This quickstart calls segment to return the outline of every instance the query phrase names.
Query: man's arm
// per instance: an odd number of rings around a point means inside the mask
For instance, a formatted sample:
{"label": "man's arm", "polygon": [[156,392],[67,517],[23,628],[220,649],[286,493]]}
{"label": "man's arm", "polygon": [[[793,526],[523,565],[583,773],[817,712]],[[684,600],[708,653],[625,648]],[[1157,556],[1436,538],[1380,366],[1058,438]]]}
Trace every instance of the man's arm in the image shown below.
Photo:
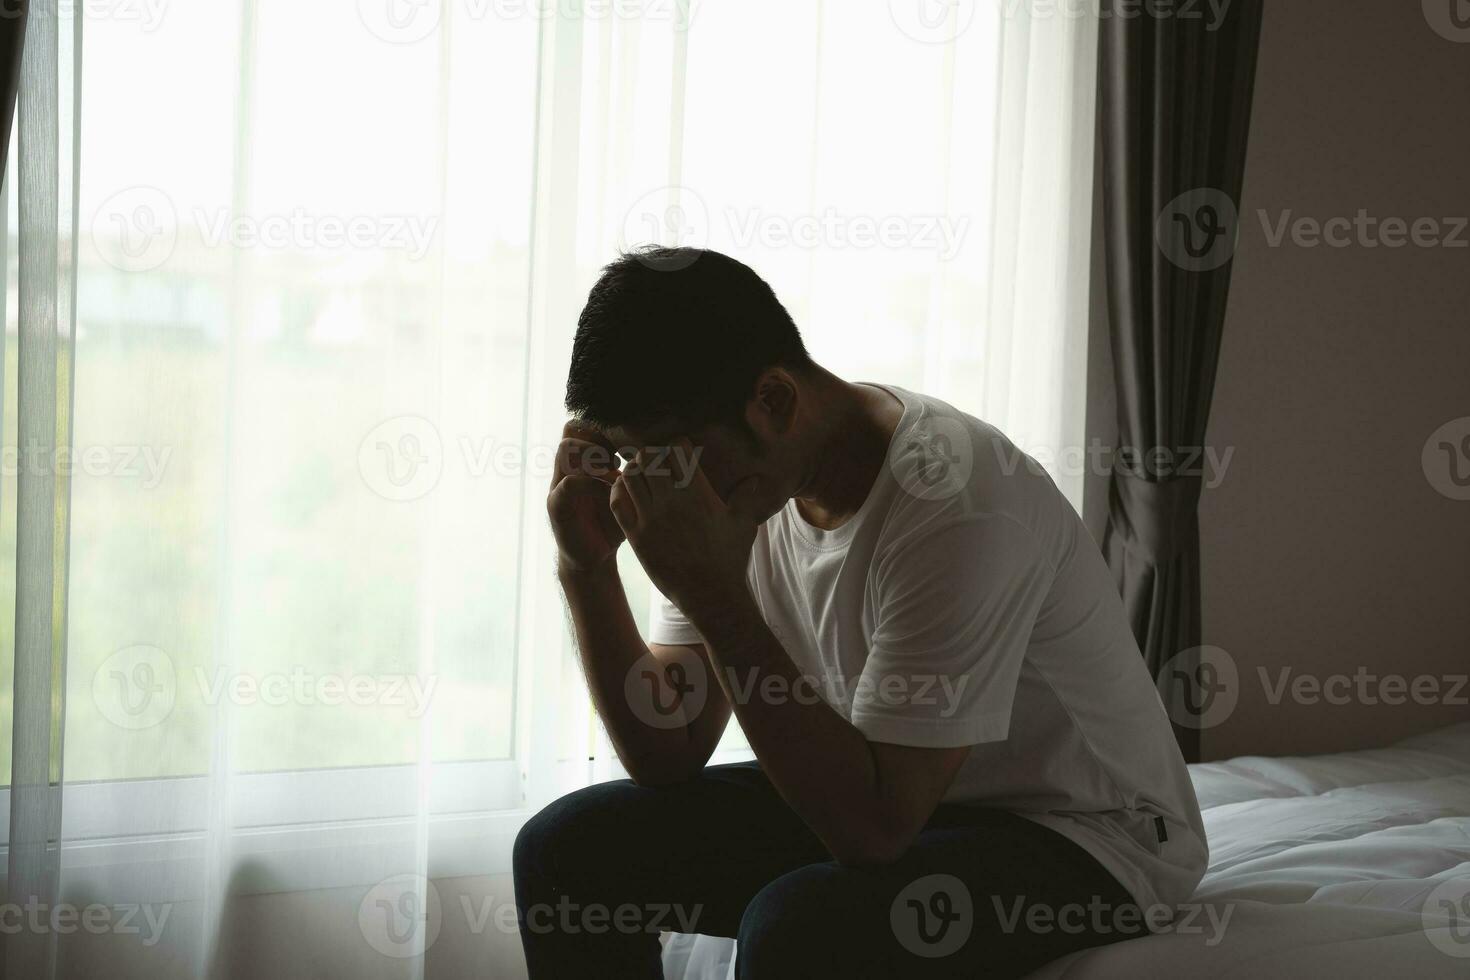
{"label": "man's arm", "polygon": [[[762,683],[777,677],[783,691],[796,691],[808,683],[762,619],[744,581],[754,529],[729,510],[697,469],[688,487],[678,488],[670,477],[634,466],[617,479],[609,501],[614,515],[656,585],[680,607],[709,645],[710,660],[749,742],[774,786],[842,864],[887,863],[903,853],[930,817],[970,752],[969,747],[917,748],[869,741],[857,728],[818,698],[762,698]],[[741,692],[728,688],[732,678],[742,678]]]}
{"label": "man's arm", "polygon": [[[759,683],[743,687],[757,694],[743,699],[728,690],[737,718],[766,773],[783,797],[822,840],[837,861],[850,865],[889,863],[903,854],[933,813],[970,752],[970,747],[921,748],[871,741],[821,699],[807,698],[762,699]],[[697,611],[693,622],[709,643],[723,685],[732,677],[782,678],[780,690],[800,690],[801,674],[748,597],[734,600],[723,608]]]}
{"label": "man's arm", "polygon": [[[572,422],[563,431],[547,501],[548,512],[558,547],[558,573],[573,623],[580,658],[593,702],[625,767],[636,782],[651,784],[679,781],[696,775],[711,755],[728,720],[730,707],[717,687],[710,682],[709,656],[703,646],[647,646],[638,634],[617,569],[616,553],[623,536],[608,504],[618,469],[617,455],[598,432]],[[656,719],[638,716],[629,697],[628,678],[641,661],[632,694],[643,694],[661,709]]]}
{"label": "man's arm", "polygon": [[[646,645],[637,630],[614,560],[588,571],[559,571],[577,640],[577,648],[592,700],[625,769],[637,783],[658,786],[691,778],[703,768],[716,746],[730,717],[730,707],[719,687],[709,682],[713,672],[705,646]],[[658,727],[650,723],[646,713],[655,702],[663,707]],[[645,665],[633,682],[635,690],[629,691],[629,675],[640,662]],[[634,710],[635,699],[645,713]]]}

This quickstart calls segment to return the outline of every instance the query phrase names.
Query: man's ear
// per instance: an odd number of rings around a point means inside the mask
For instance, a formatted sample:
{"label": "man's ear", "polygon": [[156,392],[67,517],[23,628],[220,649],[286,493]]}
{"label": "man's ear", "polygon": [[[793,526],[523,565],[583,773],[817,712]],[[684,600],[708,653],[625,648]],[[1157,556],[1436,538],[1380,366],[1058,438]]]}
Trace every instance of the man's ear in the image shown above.
{"label": "man's ear", "polygon": [[762,372],[756,381],[753,397],[746,405],[746,420],[755,432],[769,436],[779,436],[788,433],[795,423],[799,400],[799,388],[795,377],[786,369],[779,367],[771,367]]}

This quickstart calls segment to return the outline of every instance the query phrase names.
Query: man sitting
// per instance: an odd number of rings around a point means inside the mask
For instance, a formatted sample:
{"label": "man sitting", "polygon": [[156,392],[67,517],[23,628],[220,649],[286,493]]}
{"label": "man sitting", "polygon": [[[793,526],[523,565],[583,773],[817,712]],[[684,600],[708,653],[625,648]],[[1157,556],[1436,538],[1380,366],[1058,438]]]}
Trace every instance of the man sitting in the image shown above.
{"label": "man sitting", "polygon": [[[606,267],[580,315],[567,386],[568,423],[547,505],[559,549],[559,571],[593,702],[631,779],[593,786],[557,800],[525,825],[515,845],[516,896],[531,977],[660,977],[659,928],[738,938],[739,977],[1019,976],[1062,954],[1128,936],[1115,912],[1184,902],[1200,880],[1207,854],[1197,801],[1165,713],[1129,629],[1110,573],[1075,511],[1040,467],[996,429],[935,399],[887,385],[849,383],[815,364],[773,290],[748,267],[714,251],[647,248]],[[629,609],[614,557],[625,538],[665,601],[644,640]],[[705,767],[733,712],[757,762]],[[554,913],[565,907],[605,909],[595,932]]]}

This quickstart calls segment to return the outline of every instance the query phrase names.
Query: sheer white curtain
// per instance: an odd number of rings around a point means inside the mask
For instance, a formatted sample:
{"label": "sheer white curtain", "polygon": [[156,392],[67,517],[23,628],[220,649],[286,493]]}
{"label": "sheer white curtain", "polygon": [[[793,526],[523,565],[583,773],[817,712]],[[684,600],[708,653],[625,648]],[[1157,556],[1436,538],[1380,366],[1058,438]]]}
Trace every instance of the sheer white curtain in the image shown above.
{"label": "sheer white curtain", "polygon": [[[422,977],[453,909],[434,882],[507,870],[510,840],[526,815],[564,791],[619,773],[589,707],[566,635],[542,505],[575,315],[599,267],[621,247],[652,240],[708,245],[752,263],[791,308],[817,359],[845,376],[924,389],[995,422],[1040,456],[1078,504],[1082,477],[1064,451],[1081,447],[1087,239],[1090,220],[1094,24],[1053,4],[687,0],[311,4],[242,0],[235,4],[44,5],[32,14],[15,157],[9,165],[0,596],[5,666],[8,903],[99,910],[91,928],[26,927],[6,944],[8,975],[196,976],[315,970],[312,948],[276,951],[243,911],[260,897],[352,889],[359,915],[314,925],[335,974]],[[647,608],[648,590],[631,563],[635,610]],[[721,757],[743,751],[734,730]]]}

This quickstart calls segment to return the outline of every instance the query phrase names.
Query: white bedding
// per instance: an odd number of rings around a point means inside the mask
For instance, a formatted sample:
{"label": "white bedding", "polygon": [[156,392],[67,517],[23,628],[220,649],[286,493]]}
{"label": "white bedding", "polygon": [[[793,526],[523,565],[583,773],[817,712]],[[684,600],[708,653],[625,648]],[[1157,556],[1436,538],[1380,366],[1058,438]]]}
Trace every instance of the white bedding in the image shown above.
{"label": "white bedding", "polygon": [[[1200,904],[1170,930],[1063,958],[1033,974],[1032,980],[1096,980],[1143,977],[1296,980],[1306,977],[1470,978],[1470,772],[1470,722],[1405,740],[1389,748],[1313,757],[1248,757],[1190,767],[1210,842],[1210,867],[1193,901]],[[676,935],[665,948],[665,976],[687,980],[719,980],[732,975],[733,940]]]}

